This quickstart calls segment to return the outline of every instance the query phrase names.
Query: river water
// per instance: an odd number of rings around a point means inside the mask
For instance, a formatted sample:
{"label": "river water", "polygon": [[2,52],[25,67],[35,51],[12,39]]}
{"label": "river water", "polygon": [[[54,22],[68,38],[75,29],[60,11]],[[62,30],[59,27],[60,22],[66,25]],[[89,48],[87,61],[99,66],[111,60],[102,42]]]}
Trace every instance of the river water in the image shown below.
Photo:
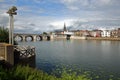
{"label": "river water", "polygon": [[[108,41],[90,40],[57,40],[55,41],[47,41],[29,42],[19,42],[20,45],[31,45],[36,47],[36,67],[39,69],[41,69],[48,73],[54,70],[54,69],[59,67],[59,69],[61,65],[63,65],[69,68],[71,68],[75,70],[77,68],[78,70],[85,71],[89,71],[90,73],[94,78],[93,80],[109,80],[109,78],[112,78],[114,80],[120,80],[117,78],[120,78],[120,41]],[[94,77],[98,76],[97,77],[97,78]]]}

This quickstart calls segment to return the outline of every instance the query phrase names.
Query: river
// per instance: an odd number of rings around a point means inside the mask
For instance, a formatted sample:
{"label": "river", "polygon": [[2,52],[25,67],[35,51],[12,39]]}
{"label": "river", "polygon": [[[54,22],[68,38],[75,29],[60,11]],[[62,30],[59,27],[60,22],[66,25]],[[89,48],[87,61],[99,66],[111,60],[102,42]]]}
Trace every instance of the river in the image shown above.
{"label": "river", "polygon": [[112,78],[113,79],[118,80],[119,77],[120,79],[120,41],[110,41],[92,40],[58,40],[54,41],[47,41],[29,42],[19,42],[20,45],[31,45],[36,47],[36,66],[38,69],[42,69],[44,71],[49,73],[55,69],[61,66],[62,65],[66,66],[67,68],[71,68],[75,70],[76,68],[83,71],[90,71],[91,76],[96,77],[94,76],[99,76],[98,79],[93,78],[95,79],[93,80],[108,80],[108,78]]}

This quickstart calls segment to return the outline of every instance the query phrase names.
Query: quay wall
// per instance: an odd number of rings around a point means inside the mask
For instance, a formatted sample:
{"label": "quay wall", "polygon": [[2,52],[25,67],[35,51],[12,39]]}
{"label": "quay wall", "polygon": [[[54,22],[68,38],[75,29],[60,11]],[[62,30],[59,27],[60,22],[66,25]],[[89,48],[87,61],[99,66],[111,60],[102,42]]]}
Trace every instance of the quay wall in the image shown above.
{"label": "quay wall", "polygon": [[70,39],[86,39],[86,37],[82,37],[76,36],[71,36]]}
{"label": "quay wall", "polygon": [[54,40],[59,40],[66,39],[66,37],[64,36],[57,36],[51,39]]}
{"label": "quay wall", "polygon": [[116,41],[120,41],[120,38],[110,37],[86,37],[86,40],[109,40]]}
{"label": "quay wall", "polygon": [[[120,41],[120,37],[85,37],[75,36],[71,36],[70,39],[74,39],[85,40],[107,40],[116,41]],[[55,40],[67,39],[66,36],[58,36],[56,37],[52,38]]]}
{"label": "quay wall", "polygon": [[[58,36],[53,38],[54,40],[67,39],[67,37],[65,36]],[[86,39],[86,37],[73,36],[71,36],[70,39]]]}

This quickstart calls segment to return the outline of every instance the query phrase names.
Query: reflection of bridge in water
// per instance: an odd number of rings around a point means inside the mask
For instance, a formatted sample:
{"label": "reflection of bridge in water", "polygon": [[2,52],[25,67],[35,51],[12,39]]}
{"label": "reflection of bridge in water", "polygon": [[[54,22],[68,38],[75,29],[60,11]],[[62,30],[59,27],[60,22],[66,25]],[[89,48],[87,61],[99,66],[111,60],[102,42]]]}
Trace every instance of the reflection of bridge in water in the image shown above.
{"label": "reflection of bridge in water", "polygon": [[24,34],[19,33],[15,33],[14,35],[14,39],[17,41],[28,41],[28,40],[32,41],[36,41],[49,40],[51,39],[51,35],[47,35],[37,34],[26,34],[22,33]]}

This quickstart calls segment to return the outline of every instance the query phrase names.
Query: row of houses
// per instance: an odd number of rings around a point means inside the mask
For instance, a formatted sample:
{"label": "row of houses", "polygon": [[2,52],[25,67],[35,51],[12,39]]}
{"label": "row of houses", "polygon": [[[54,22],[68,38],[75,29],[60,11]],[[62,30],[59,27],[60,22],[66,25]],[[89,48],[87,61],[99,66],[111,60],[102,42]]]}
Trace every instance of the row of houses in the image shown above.
{"label": "row of houses", "polygon": [[99,29],[93,30],[70,30],[72,31],[67,30],[65,22],[64,25],[63,30],[61,30],[55,31],[55,34],[59,36],[66,35],[71,35],[83,37],[120,37],[120,28],[111,30],[104,29],[98,30]]}
{"label": "row of houses", "polygon": [[66,31],[62,30],[60,31],[56,31],[55,34],[58,35],[63,35],[67,34],[77,36],[84,37],[82,36],[87,37],[120,37],[120,28],[113,30],[104,30],[106,29],[102,30],[90,30],[92,31],[88,30],[78,30]]}
{"label": "row of houses", "polygon": [[90,30],[92,31],[86,30],[74,30],[70,32],[73,32],[75,36],[79,36],[83,37],[81,36],[92,37],[120,37],[120,28],[113,30],[104,30],[106,29],[102,30]]}

